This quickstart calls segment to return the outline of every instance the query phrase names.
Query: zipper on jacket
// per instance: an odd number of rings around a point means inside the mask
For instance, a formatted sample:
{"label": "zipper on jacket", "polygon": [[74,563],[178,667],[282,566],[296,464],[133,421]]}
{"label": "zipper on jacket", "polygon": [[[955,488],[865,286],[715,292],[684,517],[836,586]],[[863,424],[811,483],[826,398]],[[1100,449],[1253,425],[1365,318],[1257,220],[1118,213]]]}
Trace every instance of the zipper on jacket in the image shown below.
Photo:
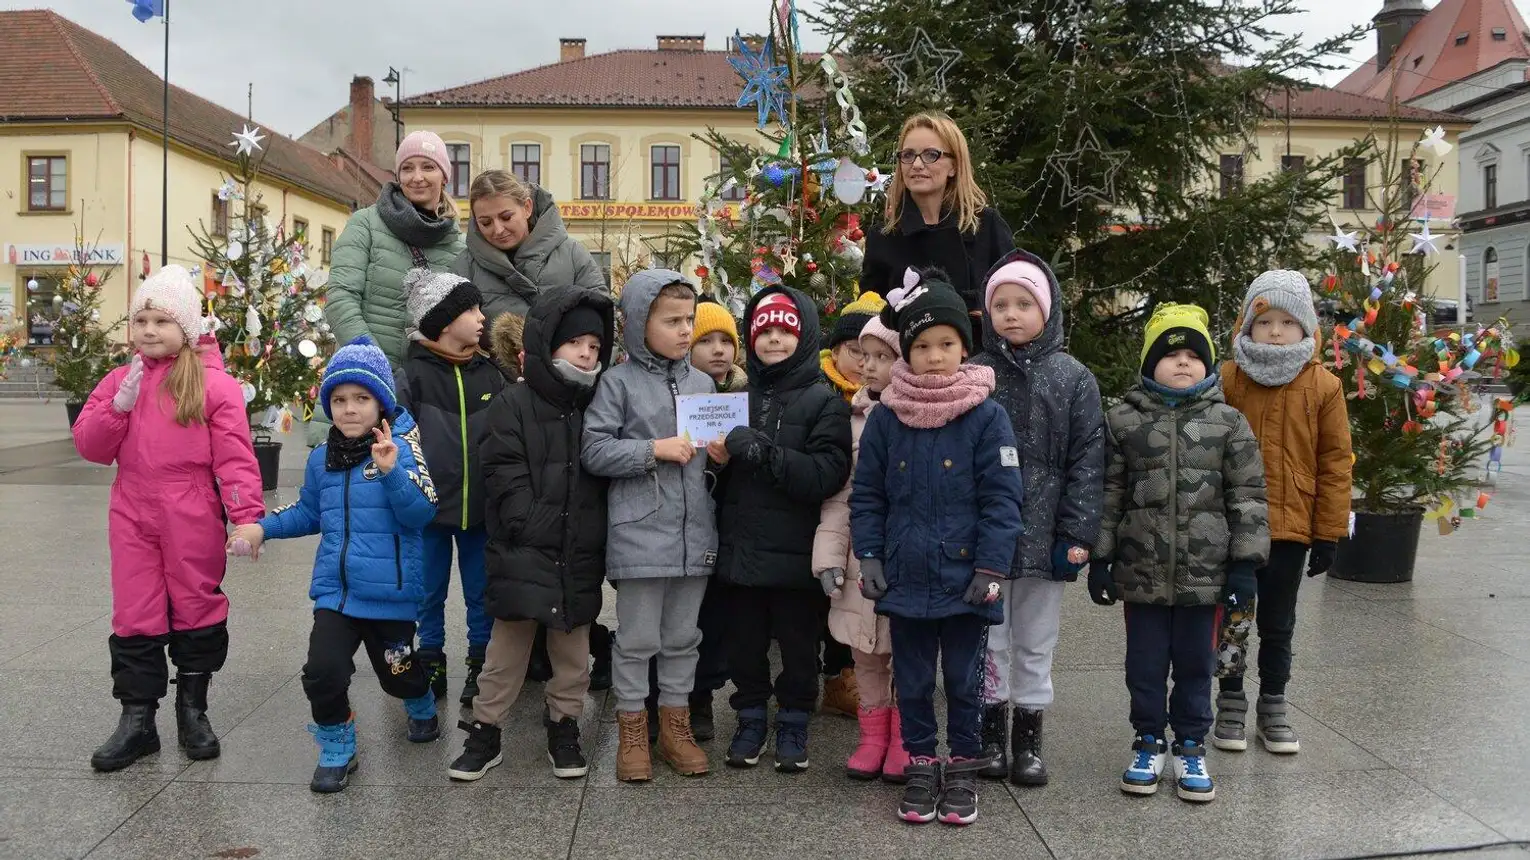
{"label": "zipper on jacket", "polygon": [[1177,408],[1171,411],[1173,426],[1170,436],[1170,478],[1169,482],[1170,540],[1170,548],[1168,572],[1168,596],[1170,604],[1175,603],[1176,586],[1178,537],[1181,531],[1178,527],[1178,453],[1178,436],[1180,429],[1179,412]]}
{"label": "zipper on jacket", "polygon": [[393,538],[395,553],[395,558],[397,582],[397,590],[402,591],[404,586],[401,553],[401,537],[396,533]]}
{"label": "zipper on jacket", "polygon": [[341,599],[337,611],[343,611],[348,595],[348,580],[346,574],[346,568],[350,530],[350,514],[349,507],[350,487],[354,469],[346,470],[343,494],[343,529],[342,546],[339,559],[339,574],[341,586]]}
{"label": "zipper on jacket", "polygon": [[[688,541],[686,537],[686,530],[689,522],[688,509],[688,494],[686,490],[684,470],[687,466],[677,464],[681,470],[681,478],[680,485],[682,500],[682,524],[681,528],[682,548],[682,576],[687,575],[688,565]],[[672,407],[678,409],[678,398],[679,394],[677,382],[671,370],[667,376],[667,382],[672,398]],[[658,479],[656,470],[655,478],[657,490]]]}
{"label": "zipper on jacket", "polygon": [[[561,540],[563,569],[563,580],[560,592],[562,611],[561,620],[565,629],[573,630],[570,622],[568,594],[572,575],[570,564],[573,541],[571,532],[572,520],[570,513],[579,468],[572,459],[577,453],[570,453],[571,458],[565,469],[566,473],[565,490],[561,520],[562,536]],[[568,435],[569,451],[575,452],[579,450],[579,433],[574,429],[570,413],[565,413],[563,419]]]}
{"label": "zipper on jacket", "polygon": [[457,384],[463,472],[462,485],[462,506],[461,529],[465,532],[469,527],[469,458],[467,420],[465,401],[465,392],[460,367],[454,364],[453,368]]}

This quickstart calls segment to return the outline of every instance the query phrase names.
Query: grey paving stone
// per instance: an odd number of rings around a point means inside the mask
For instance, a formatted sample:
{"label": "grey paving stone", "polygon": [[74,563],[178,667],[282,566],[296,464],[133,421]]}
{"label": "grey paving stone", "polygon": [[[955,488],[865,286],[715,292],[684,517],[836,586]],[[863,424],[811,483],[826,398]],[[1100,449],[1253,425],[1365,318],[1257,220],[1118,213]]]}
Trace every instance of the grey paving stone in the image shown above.
{"label": "grey paving stone", "polygon": [[82,857],[137,812],[169,783],[166,779],[121,781],[77,779],[22,779],[0,778],[0,856],[28,860],[62,860]]}

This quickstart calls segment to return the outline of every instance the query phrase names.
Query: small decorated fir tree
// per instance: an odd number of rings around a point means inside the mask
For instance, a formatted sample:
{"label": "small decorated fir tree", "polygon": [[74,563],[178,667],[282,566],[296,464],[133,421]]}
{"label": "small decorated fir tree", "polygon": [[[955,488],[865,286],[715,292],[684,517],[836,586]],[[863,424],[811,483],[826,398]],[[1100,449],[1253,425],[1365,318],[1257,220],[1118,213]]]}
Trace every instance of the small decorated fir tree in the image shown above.
{"label": "small decorated fir tree", "polygon": [[111,332],[123,325],[123,317],[104,325],[101,319],[102,295],[110,270],[89,265],[91,247],[77,234],[75,242],[74,260],[59,283],[52,302],[52,312],[42,311],[50,317],[52,328],[52,350],[46,359],[54,374],[54,386],[65,392],[67,404],[83,404],[97,385],[111,370],[124,362],[129,352],[123,345],[114,343]]}

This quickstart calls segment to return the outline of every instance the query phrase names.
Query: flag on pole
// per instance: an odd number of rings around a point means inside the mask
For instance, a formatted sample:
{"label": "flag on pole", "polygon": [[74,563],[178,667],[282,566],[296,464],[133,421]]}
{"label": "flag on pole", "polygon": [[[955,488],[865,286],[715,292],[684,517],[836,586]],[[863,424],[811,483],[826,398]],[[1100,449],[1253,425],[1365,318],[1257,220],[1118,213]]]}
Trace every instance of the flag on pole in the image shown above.
{"label": "flag on pole", "polygon": [[141,23],[147,23],[152,17],[164,17],[164,0],[127,0],[133,5],[132,14]]}

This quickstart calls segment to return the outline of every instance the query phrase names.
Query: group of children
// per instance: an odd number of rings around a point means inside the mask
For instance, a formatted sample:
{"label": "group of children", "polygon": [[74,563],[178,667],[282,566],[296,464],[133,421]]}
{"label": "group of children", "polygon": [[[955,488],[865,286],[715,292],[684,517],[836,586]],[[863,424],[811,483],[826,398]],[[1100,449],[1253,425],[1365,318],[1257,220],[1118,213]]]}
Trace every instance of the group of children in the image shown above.
{"label": "group of children", "polygon": [[[859,718],[860,741],[845,765],[850,777],[905,783],[897,814],[905,822],[974,822],[980,776],[1045,785],[1041,747],[1064,585],[1086,572],[1092,600],[1125,605],[1133,748],[1122,791],[1153,794],[1172,753],[1179,797],[1212,800],[1203,747],[1245,748],[1242,667],[1248,627],[1223,621],[1255,615],[1261,638],[1257,734],[1271,752],[1297,751],[1284,700],[1299,574],[1324,572],[1347,525],[1350,441],[1339,384],[1319,363],[1311,291],[1299,273],[1275,271],[1255,279],[1233,335],[1234,359],[1218,369],[1204,310],[1163,302],[1148,321],[1139,382],[1106,412],[1092,374],[1063,351],[1062,299],[1055,276],[1037,256],[1014,250],[987,277],[980,353],[965,303],[939,270],[907,271],[901,288],[847,305],[825,339],[811,298],[786,286],[763,289],[746,306],[743,339],[731,315],[672,270],[636,272],[619,295],[625,361],[614,364],[615,308],[600,292],[561,286],[537,295],[518,338],[496,337],[493,360],[477,350],[485,322],[471,281],[421,270],[408,278],[412,348],[398,375],[366,337],[341,347],[326,366],[318,397],[334,428],[309,457],[298,502],[265,515],[240,393],[202,327],[197,290],[184,270],[171,266],[144,282],[132,300],[133,363],[102,380],[73,431],[85,458],[120,465],[112,493],[113,681],[124,715],[92,764],[111,771],[159,749],[153,713],[166,690],[165,647],[177,668],[180,745],[193,759],[217,756],[219,743],[206,717],[207,681],[227,652],[224,553],[258,557],[266,540],[320,534],[311,587],[315,618],[303,678],[320,755],[311,788],[339,792],[357,766],[356,722],[347,694],[356,646],[364,646],[385,692],[404,700],[410,742],[439,738],[437,699],[445,694],[441,608],[455,542],[469,610],[466,741],[448,776],[471,782],[502,761],[500,727],[521,690],[542,628],[550,677],[543,692],[548,758],[558,778],[587,773],[578,725],[590,685],[591,634],[607,580],[617,590],[611,668],[618,731],[617,780],[651,780],[654,755],[680,775],[707,773],[713,692],[731,678],[737,725],[724,758],[733,767],[758,765],[774,728],[774,768],[788,774],[808,768],[809,714],[821,703]],[[710,441],[680,436],[676,400],[685,395],[747,391],[748,423]],[[937,666],[944,677],[948,756],[940,758],[934,699]],[[779,646],[780,674],[770,677],[771,642]],[[1213,715],[1211,680],[1224,674]]]}

